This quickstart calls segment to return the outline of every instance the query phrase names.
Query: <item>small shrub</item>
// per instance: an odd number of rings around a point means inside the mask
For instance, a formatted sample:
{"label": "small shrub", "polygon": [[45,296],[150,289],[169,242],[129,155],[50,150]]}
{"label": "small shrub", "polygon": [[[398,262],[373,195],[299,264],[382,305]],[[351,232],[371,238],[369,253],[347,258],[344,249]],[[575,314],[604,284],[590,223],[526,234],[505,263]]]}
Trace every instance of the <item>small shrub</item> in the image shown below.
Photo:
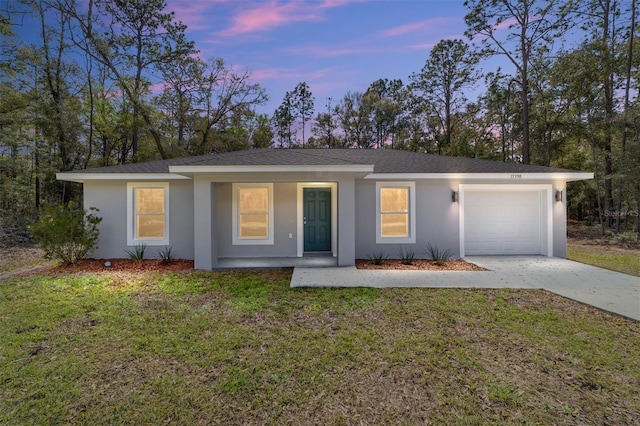
{"label": "small shrub", "polygon": [[158,256],[162,264],[169,264],[172,262],[173,258],[172,248],[169,246],[165,246],[164,249],[159,250],[158,252]]}
{"label": "small shrub", "polygon": [[90,208],[91,213],[78,207],[76,203],[72,202],[66,205],[46,207],[38,222],[30,226],[30,230],[35,240],[45,252],[45,257],[58,260],[66,264],[73,264],[85,257],[87,253],[96,248],[99,240],[99,233],[98,224],[103,220],[92,212],[100,211],[95,208]]}
{"label": "small shrub", "polygon": [[441,265],[448,260],[450,260],[452,256],[452,252],[450,249],[442,250],[435,246],[428,244],[427,247],[427,256],[434,261],[437,265]]}
{"label": "small shrub", "polygon": [[629,248],[640,248],[640,235],[635,232],[630,231],[626,232],[619,233],[614,235],[614,241],[619,245]]}
{"label": "small shrub", "polygon": [[139,262],[143,260],[145,255],[146,247],[145,243],[141,243],[134,246],[133,249],[125,249],[125,251],[128,256],[131,260],[135,262]]}
{"label": "small shrub", "polygon": [[388,260],[388,256],[382,252],[378,252],[371,255],[369,255],[368,258],[374,265],[382,265],[387,258]]}
{"label": "small shrub", "polygon": [[415,257],[415,252],[410,248],[406,249],[401,247],[398,254],[402,264],[407,265],[412,265]]}

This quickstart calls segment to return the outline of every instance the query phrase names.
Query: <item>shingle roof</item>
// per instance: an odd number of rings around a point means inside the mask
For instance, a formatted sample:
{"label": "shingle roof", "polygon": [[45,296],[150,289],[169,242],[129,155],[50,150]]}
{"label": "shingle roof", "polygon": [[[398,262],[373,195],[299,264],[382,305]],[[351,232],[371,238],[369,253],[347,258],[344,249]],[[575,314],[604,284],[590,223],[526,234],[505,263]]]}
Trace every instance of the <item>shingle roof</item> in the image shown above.
{"label": "shingle roof", "polygon": [[270,166],[312,166],[347,165],[374,165],[374,173],[539,173],[568,172],[564,169],[460,157],[454,157],[387,149],[281,149],[265,148],[189,157],[89,169],[76,171],[80,173],[169,173],[169,166],[251,166],[255,165]]}

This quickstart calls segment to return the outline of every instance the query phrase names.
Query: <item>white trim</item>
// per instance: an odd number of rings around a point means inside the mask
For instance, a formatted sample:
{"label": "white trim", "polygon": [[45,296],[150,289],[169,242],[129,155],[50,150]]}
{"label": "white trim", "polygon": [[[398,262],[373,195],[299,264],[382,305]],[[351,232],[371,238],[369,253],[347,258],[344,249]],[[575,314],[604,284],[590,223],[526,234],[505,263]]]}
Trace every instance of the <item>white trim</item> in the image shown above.
{"label": "white trim", "polygon": [[[376,244],[416,244],[416,195],[415,182],[411,181],[395,182],[376,182],[376,203],[375,207],[376,221]],[[381,215],[380,192],[381,188],[392,188],[394,187],[409,188],[409,237],[397,238],[382,237],[381,232]]]}
{"label": "white trim", "polygon": [[[232,183],[232,245],[274,245],[274,183]],[[240,238],[238,231],[239,222],[238,219],[239,214],[238,209],[238,191],[242,188],[268,188],[268,234],[267,238],[261,239],[256,239]]]}
{"label": "white trim", "polygon": [[541,192],[546,201],[546,216],[544,211],[540,212],[542,221],[546,219],[546,249],[543,244],[544,239],[541,231],[541,240],[540,245],[542,250],[547,252],[540,253],[549,257],[553,257],[553,207],[555,203],[553,199],[554,193],[552,184],[528,184],[524,185],[510,184],[460,184],[458,191],[459,217],[459,230],[460,256],[465,257],[465,243],[464,245],[465,235],[464,218],[465,192],[470,191],[522,191]]}
{"label": "white trim", "polygon": [[304,253],[304,193],[303,188],[331,188],[331,249],[333,257],[337,257],[337,242],[338,238],[337,229],[338,216],[337,201],[337,183],[333,182],[298,182],[297,187],[297,256],[302,257]]}
{"label": "white trim", "polygon": [[585,172],[564,172],[520,173],[513,173],[372,173],[364,177],[364,179],[387,180],[406,180],[429,179],[435,179],[448,180],[452,179],[479,180],[496,180],[507,181],[516,183],[524,181],[555,180],[569,181],[593,179],[594,174]]}
{"label": "white trim", "polygon": [[[168,182],[128,182],[127,185],[127,235],[127,246],[133,246],[139,244],[143,244],[149,246],[169,246],[169,189],[170,187]],[[161,239],[157,239],[150,238],[140,239],[136,238],[135,217],[134,188],[160,188],[164,189],[164,201],[165,213],[164,211],[165,220],[164,225],[165,237]]]}
{"label": "white trim", "polygon": [[88,180],[133,180],[137,181],[146,180],[188,180],[192,178],[186,176],[170,173],[56,173],[56,179],[81,183]]}
{"label": "white trim", "polygon": [[283,164],[279,165],[205,165],[191,166],[187,165],[169,166],[170,173],[230,173],[263,172],[358,172],[371,173],[374,169],[374,165],[292,165]]}

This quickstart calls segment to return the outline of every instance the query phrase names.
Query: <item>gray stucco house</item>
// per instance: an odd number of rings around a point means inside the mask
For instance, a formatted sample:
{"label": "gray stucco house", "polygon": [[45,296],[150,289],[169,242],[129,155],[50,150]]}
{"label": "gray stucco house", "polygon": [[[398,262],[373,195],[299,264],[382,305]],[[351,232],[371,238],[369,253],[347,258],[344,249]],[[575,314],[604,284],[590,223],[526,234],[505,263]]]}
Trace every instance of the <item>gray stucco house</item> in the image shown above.
{"label": "gray stucco house", "polygon": [[84,183],[84,208],[97,207],[102,218],[99,248],[92,255],[97,258],[123,258],[124,249],[143,242],[148,246],[171,246],[176,258],[194,259],[197,270],[215,268],[221,259],[274,257],[298,259],[307,255],[322,253],[334,257],[338,266],[354,265],[356,259],[383,252],[393,259],[401,249],[411,249],[419,256],[427,244],[451,250],[454,256],[533,254],[566,257],[566,182],[592,178],[593,174],[554,168],[390,150],[328,149],[258,149],[90,169],[58,174],[57,179]]}

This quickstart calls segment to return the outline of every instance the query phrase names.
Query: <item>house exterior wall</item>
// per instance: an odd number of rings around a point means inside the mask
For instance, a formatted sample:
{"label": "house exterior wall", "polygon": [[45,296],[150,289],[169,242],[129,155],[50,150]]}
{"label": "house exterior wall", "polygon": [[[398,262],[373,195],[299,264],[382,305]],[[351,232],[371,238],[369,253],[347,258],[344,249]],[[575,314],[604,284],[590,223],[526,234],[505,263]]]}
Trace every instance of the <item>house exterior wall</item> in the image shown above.
{"label": "house exterior wall", "polygon": [[[97,215],[103,219],[99,225],[100,237],[97,249],[89,255],[95,258],[121,258],[128,257],[124,249],[131,248],[127,246],[127,181],[111,180],[109,181],[88,181],[84,183],[84,209],[95,207],[99,209]],[[174,257],[178,258],[193,259],[194,255],[193,230],[193,184],[190,180],[170,181],[169,188],[169,241]],[[157,257],[157,250],[165,248],[149,246],[146,253],[147,258]]]}
{"label": "house exterior wall", "polygon": [[554,197],[553,206],[553,257],[567,258],[567,223],[566,188],[566,182],[556,182],[553,186],[553,191],[562,191],[562,202],[556,202]]}
{"label": "house exterior wall", "polygon": [[447,181],[417,180],[415,188],[416,192],[416,244],[376,244],[376,180],[357,180],[356,184],[355,199],[356,212],[355,241],[356,241],[355,254],[356,258],[365,259],[378,253],[383,253],[390,258],[399,258],[399,250],[412,250],[417,258],[427,258],[426,245],[430,244],[442,250],[450,249],[454,257],[459,257],[459,243],[458,212],[457,205],[451,201],[451,183]]}
{"label": "house exterior wall", "polygon": [[216,197],[216,215],[215,236],[217,240],[217,253],[219,258],[234,257],[295,257],[297,253],[297,222],[296,218],[297,206],[297,183],[275,183],[273,191],[274,203],[274,245],[232,245],[232,183],[216,183],[215,187]]}
{"label": "house exterior wall", "polygon": [[[356,180],[356,193],[355,197],[356,213],[355,228],[356,258],[365,259],[381,252],[390,258],[399,258],[400,250],[411,249],[417,257],[427,257],[426,246],[430,244],[442,250],[450,250],[453,257],[460,257],[460,248],[459,203],[451,200],[452,191],[458,191],[460,184],[506,185],[504,181],[491,181],[483,182],[476,180],[472,181],[458,180],[415,180],[416,186],[416,244],[376,244],[376,180]],[[550,198],[545,191],[542,200],[541,208],[545,211],[551,201],[552,241],[553,257],[566,257],[566,182],[554,182],[550,188]],[[547,248],[547,215],[542,213],[542,245]],[[555,191],[563,191],[563,202],[555,201]],[[532,182],[532,184],[549,184],[549,181]],[[515,189],[519,183],[514,182],[513,185]],[[394,182],[390,180],[384,182]]]}
{"label": "house exterior wall", "polygon": [[[307,178],[296,180],[294,174],[284,174],[278,178],[287,182],[265,179],[274,182],[274,245],[232,245],[232,183],[212,180],[212,176],[195,176],[193,180],[169,180],[169,239],[175,258],[195,259],[197,268],[209,269],[222,257],[295,257],[298,253],[298,181],[311,181]],[[449,249],[454,257],[460,257],[459,204],[451,201],[451,192],[458,189],[460,184],[478,184],[478,181],[426,180],[415,180],[416,203],[416,244],[376,244],[376,179],[359,179],[346,175],[318,176],[318,181],[337,182],[337,253],[339,266],[353,265],[355,258],[365,258],[381,252],[392,258],[398,258],[400,249],[411,249],[417,257],[426,257],[426,245],[430,244],[442,250]],[[89,180],[84,183],[84,208],[97,207],[103,220],[99,225],[100,239],[98,247],[90,256],[96,258],[126,258],[127,238],[127,180]],[[552,238],[553,256],[566,258],[566,182],[552,182]],[[147,257],[153,258],[161,247],[148,246]],[[563,201],[555,201],[555,191],[563,191]],[[257,181],[257,175],[243,181]],[[487,182],[491,184],[504,184],[504,182]]]}

